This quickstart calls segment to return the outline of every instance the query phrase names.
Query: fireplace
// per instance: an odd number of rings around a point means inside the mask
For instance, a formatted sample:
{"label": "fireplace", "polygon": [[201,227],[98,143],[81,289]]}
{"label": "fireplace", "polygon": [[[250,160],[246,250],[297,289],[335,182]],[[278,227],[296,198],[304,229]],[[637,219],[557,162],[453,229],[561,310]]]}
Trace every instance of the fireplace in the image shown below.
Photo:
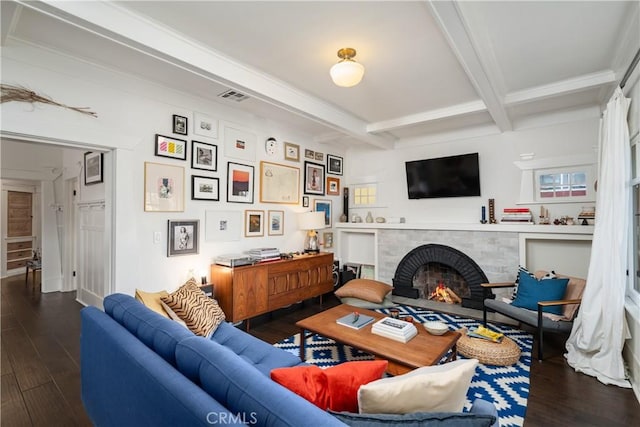
{"label": "fireplace", "polygon": [[[394,295],[412,298],[426,298],[425,293],[430,292],[430,288],[439,285],[431,283],[434,279],[443,282],[452,278],[447,286],[455,286],[458,291],[462,300],[462,307],[482,309],[484,296],[484,290],[481,286],[482,283],[488,283],[488,279],[480,267],[468,256],[462,252],[449,246],[438,244],[427,244],[415,248],[405,255],[398,265],[393,279]],[[465,286],[459,283],[464,281]]]}

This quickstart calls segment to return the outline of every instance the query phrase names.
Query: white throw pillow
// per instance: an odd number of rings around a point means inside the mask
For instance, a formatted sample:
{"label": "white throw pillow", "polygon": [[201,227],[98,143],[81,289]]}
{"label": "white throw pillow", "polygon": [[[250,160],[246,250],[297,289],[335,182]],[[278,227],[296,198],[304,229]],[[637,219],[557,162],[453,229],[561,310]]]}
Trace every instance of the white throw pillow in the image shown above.
{"label": "white throw pillow", "polygon": [[462,412],[467,392],[479,361],[475,358],[467,360],[458,360],[440,365],[423,367],[402,375],[374,381],[360,387],[358,393],[359,413],[388,413],[401,414],[417,412]]}

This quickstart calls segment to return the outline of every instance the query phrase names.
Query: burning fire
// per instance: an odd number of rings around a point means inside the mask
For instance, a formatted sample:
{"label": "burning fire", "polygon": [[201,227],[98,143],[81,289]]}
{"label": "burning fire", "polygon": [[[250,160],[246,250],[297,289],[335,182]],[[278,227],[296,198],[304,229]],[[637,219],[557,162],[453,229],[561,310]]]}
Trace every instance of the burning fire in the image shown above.
{"label": "burning fire", "polygon": [[451,304],[461,303],[460,297],[448,287],[445,286],[443,282],[439,282],[438,286],[436,288],[430,295],[428,299]]}

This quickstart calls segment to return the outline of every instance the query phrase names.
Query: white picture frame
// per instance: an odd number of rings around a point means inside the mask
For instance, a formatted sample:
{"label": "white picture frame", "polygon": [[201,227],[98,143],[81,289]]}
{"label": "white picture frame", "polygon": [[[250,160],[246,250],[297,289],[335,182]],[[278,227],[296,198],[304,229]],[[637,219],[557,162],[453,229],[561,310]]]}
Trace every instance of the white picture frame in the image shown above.
{"label": "white picture frame", "polygon": [[193,130],[194,134],[214,139],[218,139],[218,121],[214,119],[203,113],[194,112],[193,125]]}
{"label": "white picture frame", "polygon": [[229,126],[225,126],[224,131],[224,152],[225,156],[246,161],[254,162],[256,158],[256,135],[252,133]]}
{"label": "white picture frame", "polygon": [[207,210],[205,213],[205,241],[210,242],[226,242],[237,241],[241,239],[242,221],[242,211],[221,211]]}

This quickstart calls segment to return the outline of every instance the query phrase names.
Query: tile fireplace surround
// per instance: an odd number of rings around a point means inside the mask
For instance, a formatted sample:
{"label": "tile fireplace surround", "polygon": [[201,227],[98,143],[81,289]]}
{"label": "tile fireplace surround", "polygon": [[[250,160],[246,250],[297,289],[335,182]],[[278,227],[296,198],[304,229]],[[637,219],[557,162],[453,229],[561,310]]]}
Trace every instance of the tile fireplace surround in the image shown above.
{"label": "tile fireplace surround", "polygon": [[[526,265],[530,268],[537,269],[545,266],[526,264],[544,263],[544,258],[549,257],[554,260],[554,268],[559,271],[587,269],[594,226],[515,225],[507,224],[401,224],[340,223],[336,225],[338,237],[336,256],[342,263],[347,262],[375,265],[376,279],[391,284],[399,263],[407,253],[420,246],[433,243],[447,245],[464,253],[476,262],[491,282],[513,281],[518,265]],[[573,264],[565,266],[565,261]],[[567,257],[568,249],[572,255]]]}

